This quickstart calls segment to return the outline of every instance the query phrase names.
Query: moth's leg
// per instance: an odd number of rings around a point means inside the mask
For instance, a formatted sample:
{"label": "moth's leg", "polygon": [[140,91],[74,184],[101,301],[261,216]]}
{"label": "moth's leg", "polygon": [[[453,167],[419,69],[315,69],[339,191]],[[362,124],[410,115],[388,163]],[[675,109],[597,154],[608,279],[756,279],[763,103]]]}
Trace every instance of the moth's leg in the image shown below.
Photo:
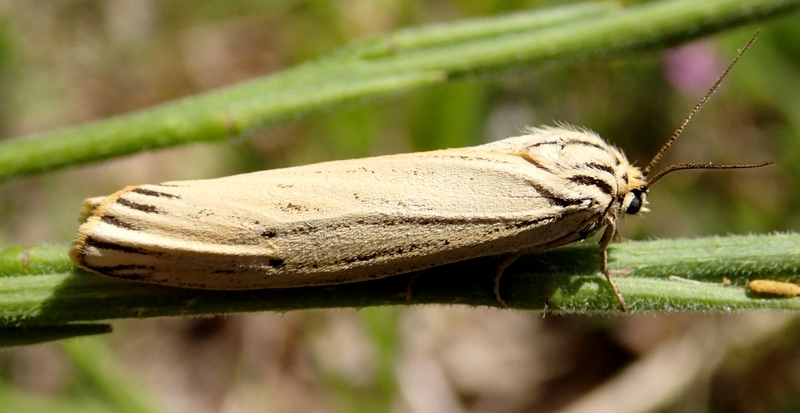
{"label": "moth's leg", "polygon": [[500,293],[500,280],[505,270],[522,256],[534,253],[540,251],[557,247],[571,243],[585,238],[579,233],[572,233],[561,238],[539,246],[515,252],[515,253],[502,261],[498,266],[498,268],[494,278],[494,293],[498,302],[502,308],[508,308],[507,304]]}
{"label": "moth's leg", "polygon": [[428,269],[424,269],[416,272],[412,275],[407,285],[405,298],[407,302],[411,302],[413,299],[414,286],[417,281]]}
{"label": "moth's leg", "polygon": [[494,294],[498,302],[502,308],[508,308],[507,304],[503,298],[500,292],[500,280],[506,268],[512,264],[522,256],[526,254],[532,253],[538,251],[538,249],[532,251],[528,250],[519,251],[508,257],[501,262],[498,266],[497,272],[494,277]]}
{"label": "moth's leg", "polygon": [[606,227],[599,244],[599,247],[601,255],[601,272],[604,274],[612,288],[618,300],[620,309],[623,312],[627,312],[627,308],[623,297],[608,270],[607,265],[608,258],[607,249],[616,232],[616,226],[614,218],[606,217]]}

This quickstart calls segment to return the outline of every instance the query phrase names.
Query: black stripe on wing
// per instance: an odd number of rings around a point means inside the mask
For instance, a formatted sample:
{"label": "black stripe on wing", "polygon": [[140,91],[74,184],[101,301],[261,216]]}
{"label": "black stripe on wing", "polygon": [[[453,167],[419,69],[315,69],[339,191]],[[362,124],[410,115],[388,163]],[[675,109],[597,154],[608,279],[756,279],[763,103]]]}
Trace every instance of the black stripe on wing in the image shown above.
{"label": "black stripe on wing", "polygon": [[586,175],[576,175],[566,178],[566,179],[571,182],[581,185],[589,186],[593,186],[597,188],[602,192],[611,197],[614,197],[614,188],[607,182],[601,179],[594,177]]}
{"label": "black stripe on wing", "polygon": [[117,217],[109,215],[102,215],[101,221],[107,224],[120,228],[133,231],[140,231],[141,229],[131,224],[121,221]]}
{"label": "black stripe on wing", "polygon": [[85,239],[84,246],[86,247],[97,248],[95,249],[114,251],[132,254],[153,255],[157,255],[151,251],[133,247],[125,246],[109,242],[100,241],[90,236]]}
{"label": "black stripe on wing", "polygon": [[164,214],[164,212],[159,210],[159,209],[152,205],[140,204],[122,198],[118,198],[116,202],[121,205],[135,210],[147,213]]}
{"label": "black stripe on wing", "polygon": [[119,265],[115,266],[103,266],[93,267],[92,269],[102,274],[128,280],[142,280],[146,278],[150,278],[150,275],[156,271],[156,268],[152,266],[136,265]]}
{"label": "black stripe on wing", "polygon": [[180,199],[181,197],[177,195],[152,190],[144,188],[139,187],[129,191],[135,193],[142,195],[148,196],[168,198],[175,199]]}
{"label": "black stripe on wing", "polygon": [[608,146],[595,142],[573,139],[566,140],[564,139],[556,139],[547,141],[539,142],[530,145],[524,149],[528,149],[545,145],[558,145],[563,147],[574,145],[579,146],[583,146],[592,147],[608,153]]}
{"label": "black stripe on wing", "polygon": [[580,205],[587,201],[587,198],[566,198],[558,196],[555,192],[544,185],[538,182],[530,180],[525,181],[534,188],[543,198],[548,200],[552,205],[560,207],[566,207]]}
{"label": "black stripe on wing", "polygon": [[601,171],[607,172],[613,176],[616,176],[615,169],[611,166],[606,164],[594,163],[596,162],[591,162],[586,164],[587,167]]}

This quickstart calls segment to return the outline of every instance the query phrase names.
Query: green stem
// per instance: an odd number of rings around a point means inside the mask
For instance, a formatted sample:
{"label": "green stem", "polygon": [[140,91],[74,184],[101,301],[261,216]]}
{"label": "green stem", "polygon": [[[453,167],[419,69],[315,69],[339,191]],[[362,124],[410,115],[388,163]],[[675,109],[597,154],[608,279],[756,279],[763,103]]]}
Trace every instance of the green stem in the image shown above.
{"label": "green stem", "polygon": [[[24,253],[17,247],[0,252],[5,277],[0,278],[0,323],[8,327],[51,325],[123,318],[222,314],[257,311],[282,311],[318,308],[427,304],[463,304],[475,306],[498,306],[493,293],[492,278],[498,262],[498,257],[485,257],[430,269],[414,283],[412,301],[406,301],[406,291],[411,275],[399,275],[380,280],[334,286],[242,291],[207,291],[156,286],[108,278],[78,270],[33,273],[33,256],[59,254],[64,265],[69,265],[65,247],[30,247]],[[747,292],[744,288],[748,280],[755,278],[794,280],[800,273],[800,234],[774,234],[759,236],[735,236],[682,240],[631,242],[614,245],[611,250],[610,269],[630,274],[615,277],[632,312],[701,310],[708,311],[761,308],[789,309],[800,308],[800,299],[759,297]],[[599,254],[595,245],[583,243],[528,256],[509,269],[501,281],[502,293],[510,307],[572,313],[599,312],[617,312],[616,301],[603,277],[597,274]],[[27,254],[27,271],[12,276],[9,269],[20,254]],[[730,281],[729,287],[723,283],[724,278]]]}
{"label": "green stem", "polygon": [[61,348],[68,356],[77,370],[90,385],[94,388],[109,407],[109,411],[124,413],[152,413],[160,411],[147,397],[143,397],[146,393],[137,388],[132,382],[119,368],[115,367],[115,360],[103,342],[95,340],[86,340],[88,341],[63,343]]}
{"label": "green stem", "polygon": [[68,324],[41,326],[7,327],[0,327],[0,347],[10,347],[28,345],[53,341],[63,339],[102,334],[111,332],[111,326],[106,324],[94,323],[78,323],[76,324]]}
{"label": "green stem", "polygon": [[222,140],[260,128],[293,121],[329,108],[441,84],[456,77],[507,70],[523,65],[537,65],[599,57],[609,58],[644,50],[654,50],[740,25],[787,13],[800,7],[800,0],[672,0],[619,9],[609,4],[573,6],[401,31],[347,47],[341,53],[266,77],[205,94],[91,124],[3,142],[0,146],[0,180],[155,149],[195,142]]}

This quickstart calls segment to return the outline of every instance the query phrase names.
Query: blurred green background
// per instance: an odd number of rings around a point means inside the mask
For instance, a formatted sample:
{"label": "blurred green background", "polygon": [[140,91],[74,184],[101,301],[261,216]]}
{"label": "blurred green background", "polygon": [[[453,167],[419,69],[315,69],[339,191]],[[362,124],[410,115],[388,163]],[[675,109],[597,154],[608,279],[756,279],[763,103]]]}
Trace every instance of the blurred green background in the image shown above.
{"label": "blurred green background", "polygon": [[[616,395],[612,411],[795,411],[800,404],[800,338],[793,315],[779,313],[720,315],[685,314],[617,318],[563,317],[481,309],[421,307],[403,311],[391,308],[250,315],[225,318],[116,322],[112,336],[14,349],[0,353],[0,411],[317,412],[583,411],[581,403],[590,403],[590,411],[602,411],[602,396]],[[749,171],[681,172],[662,180],[650,191],[651,214],[621,223],[621,236],[635,239],[797,230],[800,215],[800,14],[720,34],[667,52],[642,54],[623,60],[597,60],[469,80],[315,116],[296,123],[227,142],[187,146],[0,183],[0,245],[70,243],[77,227],[77,215],[82,198],[107,194],[130,184],[213,177],[327,160],[471,145],[516,135],[525,126],[566,122],[591,128],[625,151],[628,158],[646,164],[758,26],[762,34],[662,163],[689,162],[742,163],[775,160],[776,166]],[[223,1],[75,0],[0,2],[0,136],[12,138],[121,114],[275,72],[334,52],[351,41],[400,28],[561,4],[547,1],[459,1],[349,0]]]}

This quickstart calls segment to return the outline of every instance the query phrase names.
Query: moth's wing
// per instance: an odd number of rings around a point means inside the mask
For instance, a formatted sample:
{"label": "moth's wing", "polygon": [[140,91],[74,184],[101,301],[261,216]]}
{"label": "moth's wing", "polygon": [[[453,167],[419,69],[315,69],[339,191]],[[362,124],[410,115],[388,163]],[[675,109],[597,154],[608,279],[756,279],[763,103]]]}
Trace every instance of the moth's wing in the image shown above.
{"label": "moth's wing", "polygon": [[517,153],[525,158],[534,166],[551,172],[555,179],[566,181],[563,185],[567,188],[571,183],[582,185],[572,189],[581,194],[590,193],[603,204],[614,204],[636,178],[629,176],[632,168],[623,153],[593,132],[567,125],[557,127],[529,128],[530,134],[498,141],[476,147],[482,150]]}
{"label": "moth's wing", "polygon": [[540,167],[513,150],[496,150],[479,147],[335,162],[253,173],[211,180],[174,182],[127,188],[106,198],[81,228],[70,255],[80,266],[102,274],[162,284],[200,288],[237,289],[331,284],[384,277],[479,256],[490,255],[534,247],[576,232],[593,230],[609,203],[587,193],[585,183],[559,179],[557,171]]}
{"label": "moth's wing", "polygon": [[96,208],[103,204],[107,197],[103,196],[99,197],[88,198],[83,201],[82,208],[80,212],[79,218],[81,222],[83,222],[93,215]]}

